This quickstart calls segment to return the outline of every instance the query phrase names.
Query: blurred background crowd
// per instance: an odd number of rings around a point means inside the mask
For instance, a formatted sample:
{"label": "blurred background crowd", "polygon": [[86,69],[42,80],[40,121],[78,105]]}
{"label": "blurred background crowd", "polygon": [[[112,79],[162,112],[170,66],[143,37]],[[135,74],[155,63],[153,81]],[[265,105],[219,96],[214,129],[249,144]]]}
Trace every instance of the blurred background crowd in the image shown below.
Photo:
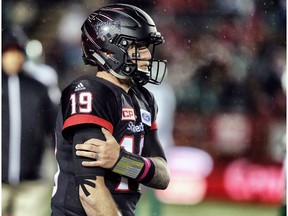
{"label": "blurred background crowd", "polygon": [[[165,100],[159,102],[160,112],[162,105],[165,114],[165,105],[173,110],[164,117],[172,127],[169,131],[173,140],[165,147],[191,147],[193,154],[200,150],[209,156],[213,164],[207,178],[206,193],[219,197],[223,196],[223,189],[233,199],[237,200],[282,203],[284,189],[281,176],[283,162],[286,154],[286,0],[144,0],[117,1],[109,0],[73,0],[69,1],[59,0],[7,0],[2,2],[2,34],[4,43],[6,30],[13,29],[25,45],[27,57],[29,61],[51,67],[56,73],[51,73],[48,79],[62,90],[68,81],[81,74],[90,73],[94,70],[82,64],[80,45],[80,28],[87,15],[96,9],[109,3],[121,2],[134,4],[148,12],[154,20],[165,39],[165,43],[161,48],[159,55],[168,60],[168,73],[163,86],[169,86],[170,91],[165,90],[160,94],[161,88],[153,90],[160,98],[170,98],[171,105]],[[263,191],[256,191],[249,195],[238,197],[234,194],[241,194],[238,188],[236,192],[227,179],[231,166],[240,172],[230,174],[238,179],[233,179],[235,188],[245,182],[256,181],[259,176],[269,176],[272,180],[263,186]],[[269,198],[262,197],[274,183],[278,184],[271,191],[281,190]],[[56,104],[59,99],[59,90],[55,88],[50,92]],[[242,166],[245,167],[241,176],[240,171]],[[254,180],[252,174],[258,173]],[[163,137],[170,137],[163,132]],[[242,183],[239,178],[244,178]]]}

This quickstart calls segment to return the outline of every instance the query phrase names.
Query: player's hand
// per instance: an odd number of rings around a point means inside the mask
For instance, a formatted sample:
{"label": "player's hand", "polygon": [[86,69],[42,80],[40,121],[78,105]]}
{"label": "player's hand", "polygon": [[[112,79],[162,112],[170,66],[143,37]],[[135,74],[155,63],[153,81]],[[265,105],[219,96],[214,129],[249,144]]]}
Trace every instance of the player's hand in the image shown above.
{"label": "player's hand", "polygon": [[112,168],[118,159],[120,151],[120,146],[111,133],[107,130],[103,128],[101,129],[106,139],[106,141],[105,141],[98,139],[93,138],[88,140],[82,144],[77,144],[76,147],[76,155],[92,159],[95,159],[95,161],[84,161],[83,160],[82,165],[86,167],[100,167],[109,169]]}

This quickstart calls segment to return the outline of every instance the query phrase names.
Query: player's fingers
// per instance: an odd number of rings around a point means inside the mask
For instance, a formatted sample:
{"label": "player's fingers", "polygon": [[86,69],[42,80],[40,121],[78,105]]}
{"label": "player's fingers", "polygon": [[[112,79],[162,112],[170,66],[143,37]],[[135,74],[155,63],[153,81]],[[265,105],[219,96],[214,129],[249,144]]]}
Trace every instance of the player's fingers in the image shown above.
{"label": "player's fingers", "polygon": [[99,167],[103,164],[99,161],[83,161],[82,164],[83,166],[88,167]]}
{"label": "player's fingers", "polygon": [[101,128],[102,132],[104,135],[106,139],[107,140],[111,138],[112,136],[114,138],[112,134],[110,133],[111,132],[104,128]]}
{"label": "player's fingers", "polygon": [[96,146],[88,144],[78,144],[75,146],[76,150],[88,151],[98,153],[100,153],[100,148]]}
{"label": "player's fingers", "polygon": [[86,158],[95,159],[95,160],[99,159],[99,154],[94,152],[86,151],[81,151],[77,150],[76,153],[77,156],[86,157]]}
{"label": "player's fingers", "polygon": [[83,143],[84,144],[88,144],[97,146],[103,143],[105,141],[98,139],[92,138],[88,140]]}

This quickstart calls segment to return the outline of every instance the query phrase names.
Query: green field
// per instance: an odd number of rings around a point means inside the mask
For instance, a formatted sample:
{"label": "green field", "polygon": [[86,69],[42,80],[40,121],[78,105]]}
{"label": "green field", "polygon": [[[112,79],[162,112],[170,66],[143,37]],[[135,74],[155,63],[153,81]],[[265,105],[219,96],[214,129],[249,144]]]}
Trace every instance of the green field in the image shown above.
{"label": "green field", "polygon": [[281,216],[280,209],[278,206],[272,205],[246,203],[230,202],[219,201],[211,200],[206,200],[196,205],[172,205],[162,204],[146,193],[144,193],[140,201],[137,206],[137,216]]}

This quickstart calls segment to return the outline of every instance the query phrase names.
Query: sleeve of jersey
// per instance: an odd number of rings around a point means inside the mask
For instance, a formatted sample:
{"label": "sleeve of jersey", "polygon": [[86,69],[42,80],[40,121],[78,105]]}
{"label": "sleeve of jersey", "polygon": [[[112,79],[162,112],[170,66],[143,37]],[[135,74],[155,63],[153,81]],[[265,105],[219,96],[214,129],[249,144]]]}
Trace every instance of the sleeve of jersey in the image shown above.
{"label": "sleeve of jersey", "polygon": [[102,140],[106,140],[102,132],[100,127],[98,127],[92,126],[94,127],[84,128],[80,129],[76,131],[74,136],[73,139],[73,153],[74,169],[76,180],[77,181],[81,181],[84,179],[88,179],[95,176],[103,176],[105,173],[105,169],[99,167],[95,167],[91,168],[92,167],[86,167],[82,166],[82,162],[85,161],[94,161],[94,159],[87,158],[78,156],[76,154],[76,150],[75,146],[80,143],[84,143],[87,140],[91,138],[97,138]]}
{"label": "sleeve of jersey", "polygon": [[152,108],[152,123],[150,129],[151,130],[158,130],[158,127],[156,119],[157,119],[158,110],[158,106],[153,95],[151,93],[151,101],[150,99],[151,103],[150,105]]}
{"label": "sleeve of jersey", "polygon": [[[100,83],[97,85],[93,85],[88,81],[79,81],[78,83],[70,85],[63,93],[61,100],[63,117],[63,126],[62,131],[63,135],[68,141],[72,141],[75,130],[80,127],[90,125],[103,127],[113,133],[114,128],[112,123],[115,122],[116,114],[116,101],[115,96],[112,91],[108,91],[110,89]],[[75,91],[80,84],[86,87],[81,90]]]}

